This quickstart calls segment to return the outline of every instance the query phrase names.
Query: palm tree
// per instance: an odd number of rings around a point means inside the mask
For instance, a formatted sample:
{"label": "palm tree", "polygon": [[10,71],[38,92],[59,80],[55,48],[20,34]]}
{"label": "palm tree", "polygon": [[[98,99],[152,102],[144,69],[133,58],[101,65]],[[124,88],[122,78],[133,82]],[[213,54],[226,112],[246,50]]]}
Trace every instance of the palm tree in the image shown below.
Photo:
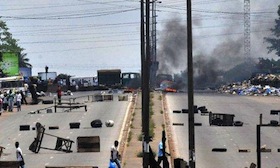
{"label": "palm tree", "polygon": [[24,48],[20,47],[18,44],[18,40],[13,38],[11,32],[10,34],[9,29],[4,21],[0,20],[0,52],[9,52],[20,53],[19,56],[19,67],[25,67],[30,68],[33,66],[29,63],[29,59],[26,56],[28,55],[25,53],[23,53]]}
{"label": "palm tree", "polygon": [[31,68],[32,66],[29,62],[29,58],[25,57],[28,55],[25,53],[20,53],[19,62],[19,67],[24,67]]}

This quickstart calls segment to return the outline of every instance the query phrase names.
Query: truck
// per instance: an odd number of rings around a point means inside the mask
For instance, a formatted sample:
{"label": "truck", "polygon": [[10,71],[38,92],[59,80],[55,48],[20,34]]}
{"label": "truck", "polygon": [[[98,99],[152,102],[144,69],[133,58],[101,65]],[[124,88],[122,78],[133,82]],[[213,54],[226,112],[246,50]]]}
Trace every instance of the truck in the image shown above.
{"label": "truck", "polygon": [[97,70],[98,85],[100,86],[104,86],[114,88],[120,88],[121,86],[121,70],[119,69],[105,69],[101,70]]}

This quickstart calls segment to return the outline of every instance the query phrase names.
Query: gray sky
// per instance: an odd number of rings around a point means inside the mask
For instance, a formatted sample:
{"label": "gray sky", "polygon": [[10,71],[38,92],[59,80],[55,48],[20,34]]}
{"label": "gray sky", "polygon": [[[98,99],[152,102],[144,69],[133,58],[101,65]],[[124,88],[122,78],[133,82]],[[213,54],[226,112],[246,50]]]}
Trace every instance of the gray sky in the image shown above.
{"label": "gray sky", "polygon": [[[6,22],[14,38],[19,40],[19,45],[24,48],[33,67],[32,73],[36,76],[38,72],[44,72],[44,67],[49,65],[49,71],[71,75],[80,76],[95,76],[98,69],[105,69],[120,68],[124,72],[140,72],[140,25],[139,27],[140,5],[139,0],[61,0],[57,1],[45,0],[1,0],[0,3],[1,8],[0,13],[2,20]],[[209,55],[224,43],[228,45],[227,41],[231,40],[235,40],[243,37],[243,0],[193,0],[193,18],[194,54],[204,54]],[[263,37],[269,34],[268,28],[275,26],[274,20],[277,16],[277,10],[280,3],[279,0],[255,0],[251,2],[251,32],[252,56],[257,58],[261,57],[278,58],[273,54],[267,55],[266,45],[263,41]],[[180,18],[180,23],[186,25],[186,0],[162,0],[161,3],[157,3],[157,26],[158,30],[157,34],[159,50],[164,37],[170,32],[164,31],[165,24],[172,18]],[[184,64],[175,70],[177,71],[185,69]]]}

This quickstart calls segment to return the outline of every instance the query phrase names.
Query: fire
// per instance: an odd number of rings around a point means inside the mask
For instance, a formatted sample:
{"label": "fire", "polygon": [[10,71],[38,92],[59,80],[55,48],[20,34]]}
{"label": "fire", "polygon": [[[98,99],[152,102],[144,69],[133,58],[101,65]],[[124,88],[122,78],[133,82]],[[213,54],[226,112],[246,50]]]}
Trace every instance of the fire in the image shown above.
{"label": "fire", "polygon": [[176,89],[167,87],[165,90],[165,92],[177,92],[177,90]]}

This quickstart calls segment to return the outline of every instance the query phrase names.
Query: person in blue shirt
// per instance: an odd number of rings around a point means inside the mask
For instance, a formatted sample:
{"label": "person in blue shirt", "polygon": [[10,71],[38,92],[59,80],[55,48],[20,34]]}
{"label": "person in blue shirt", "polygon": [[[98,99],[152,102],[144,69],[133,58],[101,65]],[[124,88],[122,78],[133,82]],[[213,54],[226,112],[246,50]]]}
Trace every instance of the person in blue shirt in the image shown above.
{"label": "person in blue shirt", "polygon": [[167,159],[166,155],[170,156],[170,154],[166,152],[165,153],[164,155],[163,144],[161,140],[158,146],[158,161],[157,162],[160,167],[161,162],[163,161],[165,166],[168,168],[169,167],[169,163]]}
{"label": "person in blue shirt", "polygon": [[164,159],[163,152],[163,144],[161,140],[158,146],[158,164],[159,166]]}

